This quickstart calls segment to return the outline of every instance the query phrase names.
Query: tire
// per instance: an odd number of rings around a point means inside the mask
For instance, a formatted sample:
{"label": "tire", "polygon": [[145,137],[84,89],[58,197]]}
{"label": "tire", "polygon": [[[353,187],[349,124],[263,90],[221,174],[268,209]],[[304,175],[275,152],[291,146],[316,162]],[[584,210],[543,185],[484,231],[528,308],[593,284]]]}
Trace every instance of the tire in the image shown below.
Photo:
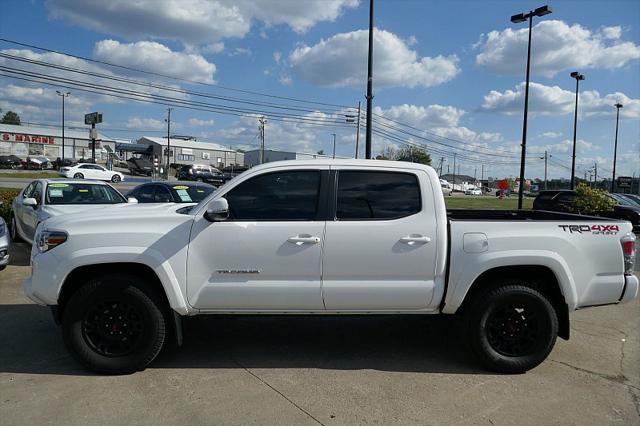
{"label": "tire", "polygon": [[138,276],[122,274],[105,274],[89,281],[72,295],[64,308],[62,323],[63,338],[67,347],[76,359],[87,368],[98,373],[107,374],[128,374],[145,369],[158,355],[164,344],[166,336],[166,321],[161,309],[162,303],[154,291]]}
{"label": "tire", "polygon": [[84,175],[81,173],[77,173],[75,174],[74,174],[73,178],[76,179],[84,179]]}
{"label": "tire", "polygon": [[116,183],[120,182],[121,181],[121,177],[119,175],[115,174],[114,174],[111,179],[111,182]]}
{"label": "tire", "polygon": [[558,319],[554,308],[546,297],[534,289],[521,285],[506,284],[481,295],[472,302],[466,318],[466,329],[471,349],[485,366],[494,371],[502,373],[523,373],[535,367],[545,360],[553,348],[558,334]]}
{"label": "tire", "polygon": [[15,216],[12,214],[10,218],[10,226],[9,231],[11,239],[14,243],[19,243],[23,241],[19,234],[16,221]]}

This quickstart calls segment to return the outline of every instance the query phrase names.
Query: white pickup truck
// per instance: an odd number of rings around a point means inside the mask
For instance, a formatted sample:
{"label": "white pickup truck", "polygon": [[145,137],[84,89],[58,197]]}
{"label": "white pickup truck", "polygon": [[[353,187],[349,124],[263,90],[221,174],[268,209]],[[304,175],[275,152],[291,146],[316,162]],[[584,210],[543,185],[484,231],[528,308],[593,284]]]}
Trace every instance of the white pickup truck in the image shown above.
{"label": "white pickup truck", "polygon": [[162,205],[113,208],[52,218],[39,225],[32,251],[32,276],[23,283],[26,295],[37,303],[51,306],[68,348],[83,365],[102,373],[126,373],[146,368],[169,340],[181,342],[181,316],[213,314],[458,314],[464,319],[469,346],[491,370],[514,373],[527,371],[542,362],[552,350],[557,336],[569,339],[569,313],[579,308],[630,301],[638,296],[639,280],[633,275],[634,237],[628,222],[550,212],[461,210],[447,212],[438,176],[431,167],[408,163],[364,160],[314,160],[270,163],[253,168],[230,181],[196,206]]}

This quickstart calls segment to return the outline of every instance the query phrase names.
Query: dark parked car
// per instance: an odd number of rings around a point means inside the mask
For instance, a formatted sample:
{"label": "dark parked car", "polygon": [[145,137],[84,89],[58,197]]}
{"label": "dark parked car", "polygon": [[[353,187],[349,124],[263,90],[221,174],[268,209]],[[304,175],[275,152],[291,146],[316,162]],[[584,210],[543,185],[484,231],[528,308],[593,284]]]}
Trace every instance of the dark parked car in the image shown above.
{"label": "dark parked car", "polygon": [[141,175],[150,176],[152,175],[153,167],[152,163],[146,158],[131,158],[127,160],[127,166],[129,170],[131,175]]}
{"label": "dark parked car", "polygon": [[248,167],[242,166],[228,166],[222,169],[223,180],[225,183],[235,177],[249,169]]}
{"label": "dark parked car", "polygon": [[616,194],[612,194],[612,195],[621,197],[628,201],[629,201],[633,204],[638,205],[640,206],[640,195],[635,194],[621,193],[614,193]]}
{"label": "dark parked car", "polygon": [[179,168],[175,176],[180,180],[205,182],[217,186],[222,185],[224,181],[222,173],[218,169],[205,165],[197,165],[194,164],[190,165],[184,165]]}
{"label": "dark parked car", "polygon": [[216,187],[206,183],[185,181],[175,181],[173,182],[151,182],[142,184],[136,187],[125,196],[129,197],[133,197],[137,199],[139,203],[195,203],[199,202],[214,191]]}
{"label": "dark parked car", "polygon": [[[577,192],[570,190],[546,190],[540,192],[538,196],[534,199],[533,206],[534,210],[541,210],[567,212],[570,211],[570,207]],[[640,206],[636,205],[631,201],[626,199],[618,194],[608,194],[616,203],[613,212],[602,213],[600,216],[626,220],[632,223],[635,234],[640,232]]]}
{"label": "dark parked car", "polygon": [[0,156],[0,168],[7,169],[17,169],[22,168],[22,160],[18,157],[14,155],[10,155],[8,156]]}

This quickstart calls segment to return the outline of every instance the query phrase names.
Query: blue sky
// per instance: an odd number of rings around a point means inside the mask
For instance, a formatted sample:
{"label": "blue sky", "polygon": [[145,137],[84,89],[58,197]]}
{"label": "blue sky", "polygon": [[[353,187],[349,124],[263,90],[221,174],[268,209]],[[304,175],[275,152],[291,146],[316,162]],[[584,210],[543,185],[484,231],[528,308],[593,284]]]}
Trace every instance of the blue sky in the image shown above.
{"label": "blue sky", "polygon": [[[355,133],[352,125],[334,125],[344,119],[344,108],[297,102],[228,90],[232,88],[337,105],[365,104],[366,36],[368,1],[332,0],[139,1],[53,0],[47,2],[7,0],[0,18],[0,37],[71,54],[204,83],[193,84],[120,69],[0,42],[0,50],[5,54],[187,90],[242,98],[252,104],[234,103],[249,111],[261,108],[254,104],[268,102],[299,106],[290,121],[267,120],[266,147],[311,152],[332,150],[332,133],[338,134],[337,155],[353,156]],[[434,158],[445,157],[445,170],[456,152],[462,173],[472,174],[484,164],[486,176],[517,176],[522,125],[522,87],[526,49],[526,23],[510,24],[510,15],[543,5],[532,1],[408,1],[376,0],[376,30],[374,86],[374,111],[378,116],[373,153],[408,143],[426,147]],[[569,177],[575,82],[568,74],[576,69],[587,76],[580,86],[577,163],[580,177],[597,162],[600,176],[611,175],[616,102],[622,102],[618,157],[618,174],[640,174],[640,2],[630,1],[555,1],[553,14],[534,20],[527,177],[542,177],[543,163],[539,158],[546,149],[552,155],[549,177]],[[83,114],[97,109],[105,113],[104,134],[125,138],[165,134],[166,106],[115,99],[72,88],[68,104],[67,123],[81,127]],[[246,149],[257,146],[257,116],[232,116],[177,107],[172,114],[173,132]],[[25,122],[60,124],[60,109],[54,86],[0,76],[0,108],[17,110]],[[0,65],[43,72],[43,68],[2,57]],[[52,75],[77,79],[79,75],[48,70]],[[176,92],[154,89],[153,95],[176,96]],[[182,94],[184,100],[213,101]],[[107,83],[84,76],[82,81]]]}

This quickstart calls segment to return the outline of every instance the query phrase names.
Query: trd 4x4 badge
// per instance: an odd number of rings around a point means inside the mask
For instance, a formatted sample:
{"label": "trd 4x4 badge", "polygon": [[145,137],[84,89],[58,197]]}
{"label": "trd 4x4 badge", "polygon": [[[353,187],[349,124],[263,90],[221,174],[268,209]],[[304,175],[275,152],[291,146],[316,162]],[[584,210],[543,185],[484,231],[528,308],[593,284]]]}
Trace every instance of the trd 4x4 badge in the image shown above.
{"label": "trd 4x4 badge", "polygon": [[596,235],[616,235],[619,231],[619,225],[558,225],[564,232],[575,233],[590,233]]}

